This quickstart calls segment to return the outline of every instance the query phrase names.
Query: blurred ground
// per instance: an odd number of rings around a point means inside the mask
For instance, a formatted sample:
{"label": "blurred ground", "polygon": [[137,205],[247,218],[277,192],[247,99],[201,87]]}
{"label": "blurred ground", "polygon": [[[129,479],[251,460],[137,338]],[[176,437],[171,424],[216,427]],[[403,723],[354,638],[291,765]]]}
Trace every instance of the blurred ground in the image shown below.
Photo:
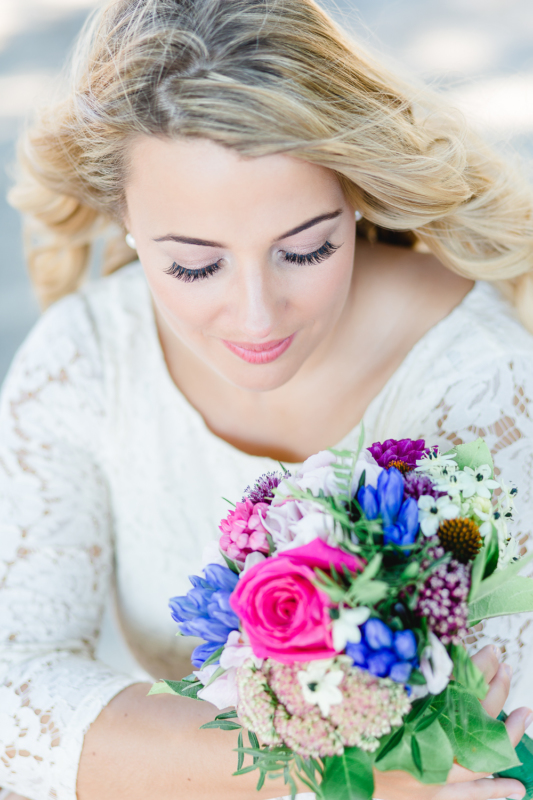
{"label": "blurred ground", "polygon": [[[327,7],[342,21],[370,44],[449,92],[453,100],[492,140],[502,142],[525,154],[533,154],[533,3],[529,0],[325,0]],[[18,216],[6,203],[4,197],[9,182],[7,170],[14,157],[14,142],[24,116],[31,110],[34,100],[46,96],[51,79],[59,70],[88,11],[97,5],[98,0],[0,0],[0,239],[2,246],[0,258],[0,383],[3,378],[14,352],[37,317],[38,310],[25,273]]]}

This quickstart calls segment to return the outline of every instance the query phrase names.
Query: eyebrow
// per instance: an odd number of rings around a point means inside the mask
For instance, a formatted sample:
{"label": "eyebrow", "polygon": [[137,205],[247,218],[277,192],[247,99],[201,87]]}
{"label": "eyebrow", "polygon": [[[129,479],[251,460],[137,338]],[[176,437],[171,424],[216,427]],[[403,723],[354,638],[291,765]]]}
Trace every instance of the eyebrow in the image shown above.
{"label": "eyebrow", "polygon": [[[323,221],[334,219],[342,214],[342,208],[337,210],[317,216],[301,224],[279,236],[273,241],[278,241],[299,233],[316,225]],[[171,241],[207,247],[212,247],[226,249],[223,244],[207,240],[172,234],[153,239],[157,242],[162,242]]]}

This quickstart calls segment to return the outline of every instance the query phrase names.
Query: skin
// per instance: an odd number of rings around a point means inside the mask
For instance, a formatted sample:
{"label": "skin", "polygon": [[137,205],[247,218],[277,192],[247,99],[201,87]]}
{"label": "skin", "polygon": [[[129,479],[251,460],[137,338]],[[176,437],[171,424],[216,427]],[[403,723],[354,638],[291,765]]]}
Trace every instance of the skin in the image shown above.
{"label": "skin", "polygon": [[[133,143],[127,184],[125,226],[133,234],[153,299],[156,322],[170,377],[214,433],[245,452],[296,462],[339,441],[354,426],[417,341],[461,301],[473,284],[447,270],[432,256],[387,246],[355,245],[355,211],[344,196],[334,173],[284,155],[247,159],[208,141],[171,141],[148,136]],[[236,737],[231,732],[197,730],[217,713],[211,705],[169,695],[147,696],[149,684],[136,684],[117,695],[99,715],[85,737],[78,777],[78,800],[213,800],[265,800],[285,794],[281,781],[270,782],[257,794],[254,774],[234,779]],[[474,774],[455,764],[445,786],[424,786],[403,772],[376,773],[376,796],[384,800],[486,800],[524,795],[520,782]],[[495,717],[501,710],[509,692],[510,671],[495,648],[487,647],[474,657],[491,687],[483,705]],[[278,359],[265,365],[245,362],[224,346],[224,340],[259,344],[295,335],[291,345]],[[174,262],[192,271],[217,262],[221,268],[207,279],[187,283],[165,273]],[[327,241],[339,248],[319,264],[286,263],[285,253],[307,254],[321,248]],[[505,723],[515,745],[531,721],[529,708],[515,710]],[[290,236],[284,234],[310,220],[339,211],[339,215]],[[167,240],[169,235],[218,243],[207,246]]]}

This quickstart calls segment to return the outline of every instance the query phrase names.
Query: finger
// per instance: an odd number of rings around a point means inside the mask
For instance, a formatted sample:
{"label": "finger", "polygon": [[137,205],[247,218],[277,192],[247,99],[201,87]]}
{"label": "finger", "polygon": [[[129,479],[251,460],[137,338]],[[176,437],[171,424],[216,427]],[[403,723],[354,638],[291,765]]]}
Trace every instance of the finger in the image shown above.
{"label": "finger", "polygon": [[456,784],[450,788],[450,795],[447,794],[445,800],[499,800],[502,798],[508,798],[508,800],[521,800],[525,794],[525,789],[523,785],[517,781],[510,779],[499,779],[484,779],[464,784]]}
{"label": "finger", "polygon": [[501,651],[496,645],[487,645],[472,657],[472,660],[478,668],[483,673],[487,683],[490,683],[495,676],[500,666]]}
{"label": "finger", "polygon": [[482,702],[482,705],[491,716],[497,717],[504,705],[509,693],[512,670],[509,664],[501,664],[495,675],[489,685],[489,690],[486,696]]}
{"label": "finger", "polygon": [[481,773],[475,773],[455,762],[447,776],[447,784],[463,783],[475,781],[487,777],[492,774],[489,772]]}
{"label": "finger", "polygon": [[524,734],[525,731],[533,721],[533,713],[530,708],[523,707],[513,711],[508,717],[505,723],[509,737],[514,747],[516,746]]}

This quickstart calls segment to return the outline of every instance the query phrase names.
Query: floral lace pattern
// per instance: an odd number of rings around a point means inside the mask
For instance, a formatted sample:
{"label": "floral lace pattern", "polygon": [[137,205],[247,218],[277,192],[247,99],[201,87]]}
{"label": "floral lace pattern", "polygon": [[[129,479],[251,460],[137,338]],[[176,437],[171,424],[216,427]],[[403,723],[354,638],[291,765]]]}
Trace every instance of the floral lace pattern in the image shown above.
{"label": "floral lace pattern", "polygon": [[[102,614],[112,583],[116,588],[118,608],[127,641],[135,652],[170,665],[182,655],[166,605],[169,597],[186,591],[188,574],[197,571],[204,545],[217,535],[217,522],[227,511],[222,497],[239,496],[258,474],[276,468],[271,460],[246,455],[214,436],[171,382],[158,343],[148,289],[139,266],[132,265],[57,304],[44,315],[17,356],[2,393],[0,417],[0,785],[33,800],[76,800],[76,775],[85,732],[111,698],[137,678],[111,669],[94,657]],[[458,307],[421,339],[367,410],[364,421],[367,442],[409,436],[447,445],[484,436],[490,444],[498,471],[520,488],[514,532],[524,552],[531,547],[533,451],[533,339],[520,326],[494,288],[480,282]],[[504,621],[493,620],[471,632],[467,643],[475,649],[490,641],[498,643],[515,670],[512,692],[522,705],[533,692],[527,668],[532,653],[533,629],[530,615]],[[340,444],[354,447],[359,436],[359,425]]]}

